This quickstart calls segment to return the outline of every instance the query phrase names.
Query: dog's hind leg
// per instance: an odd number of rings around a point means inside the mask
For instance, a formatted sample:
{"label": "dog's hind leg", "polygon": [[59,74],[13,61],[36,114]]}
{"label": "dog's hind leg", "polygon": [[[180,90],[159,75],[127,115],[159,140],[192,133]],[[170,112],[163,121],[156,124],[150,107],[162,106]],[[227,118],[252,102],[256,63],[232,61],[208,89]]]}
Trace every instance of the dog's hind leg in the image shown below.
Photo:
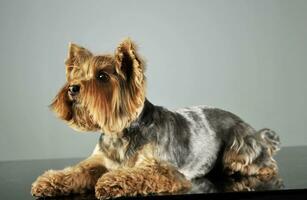
{"label": "dog's hind leg", "polygon": [[247,123],[241,122],[233,127],[230,133],[229,138],[226,145],[223,156],[223,165],[225,170],[230,174],[238,172],[243,175],[268,175],[275,174],[278,169],[275,161],[272,156],[279,150],[280,143],[279,138],[273,130],[267,129],[263,129],[257,132],[251,127]]}

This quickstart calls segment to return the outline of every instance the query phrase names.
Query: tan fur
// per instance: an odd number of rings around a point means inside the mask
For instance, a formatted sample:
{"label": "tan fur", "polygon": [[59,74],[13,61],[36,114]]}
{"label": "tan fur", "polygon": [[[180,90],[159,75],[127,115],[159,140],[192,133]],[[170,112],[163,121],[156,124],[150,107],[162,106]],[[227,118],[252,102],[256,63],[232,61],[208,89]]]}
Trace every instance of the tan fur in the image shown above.
{"label": "tan fur", "polygon": [[[233,130],[233,136],[230,140],[230,144],[226,148],[223,155],[223,165],[226,170],[231,174],[238,172],[244,175],[265,175],[275,174],[279,171],[276,163],[272,156],[278,149],[271,149],[275,146],[277,146],[267,142],[273,142],[272,140],[268,139],[265,133],[268,129],[261,130],[256,133],[252,134],[254,130],[242,123],[235,126]],[[240,137],[236,136],[240,135]]]}
{"label": "tan fur", "polygon": [[[114,55],[101,55],[95,56],[88,50],[75,44],[70,44],[68,56],[66,62],[66,77],[70,85],[75,84],[81,84],[82,99],[75,99],[81,104],[78,106],[87,108],[81,115],[88,120],[83,120],[81,126],[75,123],[79,120],[73,119],[73,115],[76,114],[74,108],[70,110],[70,99],[64,95],[68,89],[66,84],[56,97],[51,105],[54,112],[62,119],[66,120],[70,126],[81,131],[97,131],[98,126],[103,133],[110,134],[118,134],[125,128],[138,116],[138,112],[144,103],[145,97],[145,85],[146,87],[144,72],[145,68],[145,64],[141,57],[137,54],[137,50],[136,45],[129,39],[125,39],[117,48]],[[103,70],[108,73],[110,80],[107,84],[101,84],[93,79],[98,70]],[[129,78],[126,73],[129,67],[133,72]],[[119,88],[121,83],[127,83],[124,90]],[[97,124],[93,124],[94,120]],[[113,72],[116,72],[116,76]]]}
{"label": "tan fur", "polygon": [[87,159],[72,167],[68,167],[62,170],[49,170],[37,178],[37,180],[32,184],[32,188],[31,193],[35,196],[48,196],[67,195],[73,193],[84,193],[87,191],[93,190],[96,183],[98,179],[101,175],[107,171],[103,164],[103,160],[100,155],[96,155],[90,157]]}
{"label": "tan fur", "polygon": [[[275,160],[271,157],[270,157],[268,161],[261,163],[254,163],[254,160],[251,160],[249,155],[247,154],[239,154],[239,153],[235,151],[230,150],[225,152],[223,159],[224,167],[229,174],[232,174],[236,172],[240,172],[243,175],[266,175],[270,176],[278,173],[278,168]],[[266,163],[265,165],[263,164]]]}
{"label": "tan fur", "polygon": [[167,163],[156,160],[154,152],[154,144],[147,144],[133,156],[125,160],[115,160],[113,155],[106,155],[104,151],[98,150],[94,151],[92,156],[76,165],[76,166],[66,168],[62,170],[49,170],[39,177],[37,179],[32,185],[31,193],[35,196],[49,196],[68,195],[72,193],[82,193],[95,189],[96,198],[103,199],[113,197],[143,195],[151,194],[176,193],[186,192],[191,187],[191,183],[174,167]]}
{"label": "tan fur", "polygon": [[128,196],[135,196],[139,194],[146,195],[156,193],[172,193],[185,192],[191,187],[191,183],[185,179],[183,175],[179,173],[176,169],[166,164],[157,162],[153,160],[151,161],[133,168],[124,168],[116,170],[111,171],[103,175],[98,181],[95,190],[96,197],[102,199],[113,197]]}
{"label": "tan fur", "polygon": [[[129,126],[139,115],[145,100],[145,89],[146,85],[144,73],[145,63],[138,54],[136,46],[128,37],[116,49],[114,55],[93,55],[89,50],[75,44],[70,44],[67,58],[65,62],[67,83],[62,88],[55,98],[50,106],[53,111],[71,127],[79,131],[102,131],[106,136],[101,147],[96,148],[91,157],[74,166],[59,170],[49,170],[39,177],[32,185],[31,193],[35,196],[48,196],[67,195],[71,193],[83,193],[96,187],[96,197],[101,198],[127,196],[133,196],[140,194],[179,192],[184,191],[190,187],[190,182],[176,169],[167,163],[163,163],[155,158],[155,144],[147,144],[130,157],[125,157],[129,141],[121,137],[123,129]],[[71,85],[80,85],[79,96],[73,96],[68,92]],[[107,76],[107,82],[99,81],[96,76],[102,71]]]}
{"label": "tan fur", "polygon": [[68,88],[69,84],[65,84],[60,91],[50,106],[52,110],[56,113],[59,118],[64,119],[69,126],[78,131],[95,131],[100,130],[100,128],[97,123],[94,122],[92,117],[88,112],[86,109],[84,109],[82,105],[74,106],[71,101],[67,95]]}

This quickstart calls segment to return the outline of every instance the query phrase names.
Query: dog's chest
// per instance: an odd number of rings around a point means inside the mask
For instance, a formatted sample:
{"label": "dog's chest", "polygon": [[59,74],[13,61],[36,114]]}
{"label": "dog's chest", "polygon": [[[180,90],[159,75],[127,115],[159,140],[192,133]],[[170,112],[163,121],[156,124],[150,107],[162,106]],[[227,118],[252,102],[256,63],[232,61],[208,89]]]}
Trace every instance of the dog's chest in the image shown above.
{"label": "dog's chest", "polygon": [[128,135],[126,133],[121,137],[114,137],[106,135],[101,135],[99,143],[100,149],[105,156],[110,160],[117,163],[122,166],[127,166],[131,167],[135,165],[145,158],[154,159],[154,151],[155,145],[153,141],[146,138],[141,135],[131,131]]}

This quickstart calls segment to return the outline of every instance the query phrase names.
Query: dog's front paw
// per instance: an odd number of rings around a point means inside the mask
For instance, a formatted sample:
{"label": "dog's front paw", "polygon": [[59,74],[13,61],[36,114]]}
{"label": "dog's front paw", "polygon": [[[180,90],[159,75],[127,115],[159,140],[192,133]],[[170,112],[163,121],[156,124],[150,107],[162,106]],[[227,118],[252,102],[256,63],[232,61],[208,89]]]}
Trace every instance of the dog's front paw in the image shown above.
{"label": "dog's front paw", "polygon": [[96,198],[101,199],[99,200],[113,198],[117,197],[124,196],[124,193],[122,189],[119,185],[108,185],[101,182],[100,183],[98,182],[95,188],[95,194]]}
{"label": "dog's front paw", "polygon": [[31,194],[36,197],[50,197],[55,196],[68,194],[68,192],[69,191],[65,190],[64,184],[61,184],[62,178],[61,173],[58,172],[53,170],[49,170],[37,178],[36,181],[32,183]]}
{"label": "dog's front paw", "polygon": [[113,174],[107,174],[107,176],[102,176],[97,182],[95,188],[95,194],[96,198],[101,199],[106,199],[119,197],[126,196],[135,196],[136,194],[136,189],[138,188],[131,188],[131,185],[133,185],[133,181],[131,179],[130,185],[127,185],[126,180],[122,177],[113,176]]}
{"label": "dog's front paw", "polygon": [[109,193],[104,189],[104,185],[100,184],[97,184],[95,188],[95,194],[96,198],[101,200],[103,199],[107,199],[111,197],[110,193]]}

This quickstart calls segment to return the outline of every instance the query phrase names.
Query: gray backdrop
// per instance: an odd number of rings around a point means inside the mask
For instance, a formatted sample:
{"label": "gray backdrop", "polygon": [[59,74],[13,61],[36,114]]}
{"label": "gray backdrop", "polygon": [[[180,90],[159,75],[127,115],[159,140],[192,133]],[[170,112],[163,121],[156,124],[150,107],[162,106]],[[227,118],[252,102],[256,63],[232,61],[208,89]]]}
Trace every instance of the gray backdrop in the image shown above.
{"label": "gray backdrop", "polygon": [[0,65],[1,69],[0,78],[1,97],[0,102],[0,160],[53,158],[86,156],[91,153],[99,135],[95,133],[80,134],[75,132],[54,116],[47,107],[65,80],[64,65],[68,42],[73,41],[87,47],[97,53],[112,52],[122,38],[129,36],[139,44],[141,54],[147,59],[148,97],[154,103],[172,108],[176,108],[190,105],[205,104],[227,109],[237,114],[258,129],[269,126],[280,134],[284,146],[295,145],[306,145],[307,93],[306,77],[307,73],[307,1],[269,0],[195,1],[168,1],[160,0],[142,1],[43,1],[39,0],[21,1],[0,1]]}

